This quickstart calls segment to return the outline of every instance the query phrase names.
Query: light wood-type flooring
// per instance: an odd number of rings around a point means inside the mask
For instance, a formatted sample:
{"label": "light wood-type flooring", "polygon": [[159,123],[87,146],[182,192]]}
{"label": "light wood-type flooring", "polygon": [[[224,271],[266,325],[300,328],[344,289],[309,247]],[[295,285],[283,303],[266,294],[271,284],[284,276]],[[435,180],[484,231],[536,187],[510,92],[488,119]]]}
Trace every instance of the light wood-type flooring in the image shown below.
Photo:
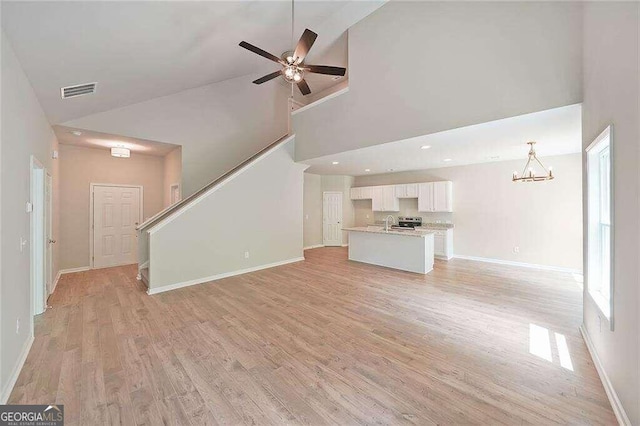
{"label": "light wood-type flooring", "polygon": [[615,418],[579,330],[581,319],[581,289],[573,274],[543,271],[462,260],[437,261],[433,272],[425,276],[347,261],[346,248],[322,248],[305,251],[305,261],[151,296],[147,295],[136,277],[135,265],[64,275],[49,302],[52,308],[36,319],[35,341],[9,401],[15,403],[65,404],[66,425],[124,424],[129,425],[282,424],[407,424],[428,425],[615,424]]}

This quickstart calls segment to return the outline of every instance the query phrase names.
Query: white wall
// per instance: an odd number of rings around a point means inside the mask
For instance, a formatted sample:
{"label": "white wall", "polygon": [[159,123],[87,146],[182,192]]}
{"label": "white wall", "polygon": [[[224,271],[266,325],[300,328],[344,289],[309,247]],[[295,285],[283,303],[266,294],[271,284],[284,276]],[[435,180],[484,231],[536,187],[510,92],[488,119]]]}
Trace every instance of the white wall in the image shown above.
{"label": "white wall", "polygon": [[[293,162],[293,142],[289,142],[263,158],[229,182],[223,185],[165,225],[150,234],[150,267],[151,293],[166,286],[262,266],[301,258],[303,254],[303,172],[306,166]],[[247,250],[250,258],[244,258]]]}
{"label": "white wall", "polygon": [[288,119],[287,97],[290,92],[285,86],[277,83],[258,85],[250,83],[261,75],[244,76],[92,115],[63,123],[67,126],[182,145],[182,169],[183,197],[188,196],[287,133]]}
{"label": "white wall", "polygon": [[602,316],[586,290],[584,298],[584,325],[593,343],[596,352],[632,425],[640,424],[639,342],[640,328],[638,312],[640,307],[639,276],[640,230],[639,181],[638,168],[640,137],[639,84],[639,23],[639,4],[635,2],[585,2],[584,19],[584,63],[583,146],[587,147],[606,126],[613,124],[614,219],[614,281],[613,308],[615,328],[612,332],[607,326],[606,319],[602,319],[602,328],[599,323]]}
{"label": "white wall", "polygon": [[[34,155],[52,175],[55,190],[58,178],[57,170],[51,157],[52,150],[57,148],[57,141],[31,86],[17,60],[6,36],[1,33],[1,78],[2,94],[1,117],[1,146],[2,154],[0,172],[2,205],[1,228],[1,255],[0,284],[2,297],[0,301],[1,345],[0,364],[0,403],[4,403],[21,356],[32,336],[30,265],[30,244],[21,252],[19,248],[20,237],[30,241],[30,215],[25,212],[25,205],[30,199],[30,156]],[[56,206],[54,204],[53,230],[54,240],[57,234]],[[54,276],[57,272],[57,248],[53,246]],[[16,319],[20,319],[20,331],[16,333]]]}
{"label": "white wall", "polygon": [[[454,254],[572,269],[582,270],[582,215],[581,158],[580,153],[553,157],[541,158],[544,163],[553,167],[556,177],[553,181],[530,183],[512,183],[511,177],[514,170],[521,170],[526,160],[497,162],[390,174],[356,177],[354,186],[363,186],[448,180],[453,182],[453,213],[420,213],[417,209],[417,199],[400,200],[401,212],[387,213],[372,213],[370,200],[354,200],[356,225],[360,226],[382,220],[389,214],[396,216],[421,216],[425,222],[450,221],[454,223]],[[512,252],[517,245],[520,253]]]}
{"label": "white wall", "polygon": [[322,219],[323,211],[323,206],[321,176],[304,172],[304,199],[303,203],[304,225],[303,233],[304,239],[304,247],[309,247],[322,245],[323,241]]}
{"label": "white wall", "polygon": [[175,149],[164,157],[164,180],[163,184],[164,200],[164,208],[168,207],[171,203],[171,186],[177,183],[181,188],[182,172],[182,147]]}
{"label": "white wall", "polygon": [[294,132],[297,138],[296,158],[300,160],[378,144],[581,102],[582,48],[582,5],[578,2],[400,2],[391,1],[349,29],[349,92],[294,116]]}

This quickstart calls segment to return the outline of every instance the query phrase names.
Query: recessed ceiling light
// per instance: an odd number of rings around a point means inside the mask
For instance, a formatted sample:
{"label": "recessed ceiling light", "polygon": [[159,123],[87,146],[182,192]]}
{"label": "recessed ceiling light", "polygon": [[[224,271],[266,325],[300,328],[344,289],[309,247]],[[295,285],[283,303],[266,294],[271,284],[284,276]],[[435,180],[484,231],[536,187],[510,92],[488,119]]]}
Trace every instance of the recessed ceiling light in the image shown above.
{"label": "recessed ceiling light", "polygon": [[337,165],[340,163],[337,161],[333,161],[332,163],[333,165]]}
{"label": "recessed ceiling light", "polygon": [[366,168],[368,169],[363,170],[366,172],[370,172],[370,169]]}
{"label": "recessed ceiling light", "polygon": [[71,133],[76,136],[81,136],[82,134],[82,132],[80,131],[75,130],[77,131],[72,131]]}
{"label": "recessed ceiling light", "polygon": [[500,158],[500,156],[490,156],[488,157],[487,158],[487,159],[494,160],[496,160]]}
{"label": "recessed ceiling light", "polygon": [[429,145],[424,145],[420,147],[422,148],[421,149],[425,150],[431,148],[431,146]]}
{"label": "recessed ceiling light", "polygon": [[445,162],[449,162],[453,160],[449,158],[442,160]]}

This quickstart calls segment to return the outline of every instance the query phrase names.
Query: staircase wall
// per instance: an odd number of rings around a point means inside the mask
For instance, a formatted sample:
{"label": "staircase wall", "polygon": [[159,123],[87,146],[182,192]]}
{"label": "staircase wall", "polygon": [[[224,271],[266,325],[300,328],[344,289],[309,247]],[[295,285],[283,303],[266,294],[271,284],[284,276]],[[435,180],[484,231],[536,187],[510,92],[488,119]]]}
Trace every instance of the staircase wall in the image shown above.
{"label": "staircase wall", "polygon": [[308,166],[294,163],[294,144],[292,140],[258,160],[232,179],[215,188],[196,203],[152,227],[149,231],[150,287],[149,294],[156,293],[303,259],[303,171]]}

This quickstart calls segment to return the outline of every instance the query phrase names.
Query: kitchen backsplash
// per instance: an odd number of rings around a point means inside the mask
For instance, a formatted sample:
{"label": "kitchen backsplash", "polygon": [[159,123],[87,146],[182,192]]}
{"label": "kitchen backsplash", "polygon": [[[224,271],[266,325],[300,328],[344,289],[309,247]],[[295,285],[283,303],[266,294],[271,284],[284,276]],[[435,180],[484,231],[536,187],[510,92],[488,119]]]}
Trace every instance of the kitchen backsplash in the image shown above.
{"label": "kitchen backsplash", "polygon": [[383,222],[388,215],[393,215],[396,224],[398,216],[407,217],[422,217],[424,223],[435,223],[439,221],[443,223],[454,223],[454,213],[434,213],[418,212],[418,199],[400,199],[400,212],[373,212],[371,208],[371,200],[354,200],[355,222],[355,226],[362,226],[378,222]]}

